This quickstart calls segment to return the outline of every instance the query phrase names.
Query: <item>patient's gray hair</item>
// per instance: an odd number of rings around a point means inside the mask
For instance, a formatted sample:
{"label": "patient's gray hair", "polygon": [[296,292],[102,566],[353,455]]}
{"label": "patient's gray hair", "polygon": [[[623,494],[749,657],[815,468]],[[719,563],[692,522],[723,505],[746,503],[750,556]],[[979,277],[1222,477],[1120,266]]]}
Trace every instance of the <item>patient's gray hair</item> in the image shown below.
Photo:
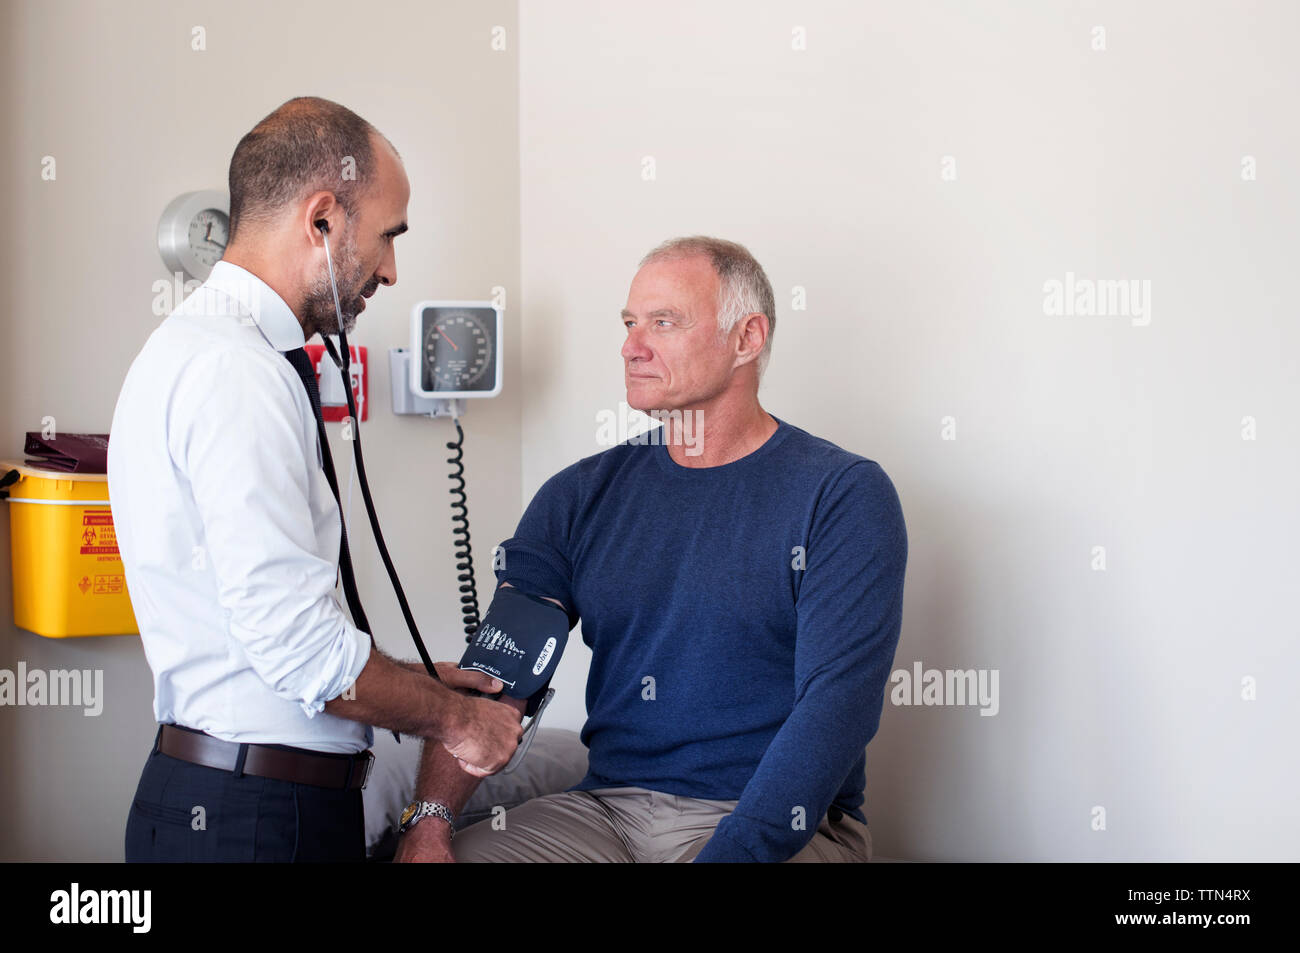
{"label": "patient's gray hair", "polygon": [[757,360],[757,369],[760,379],[770,358],[776,323],[774,296],[771,285],[762,267],[745,247],[737,243],[705,236],[691,236],[671,239],[659,245],[641,260],[640,267],[656,262],[704,255],[708,257],[719,279],[719,295],[717,319],[720,336],[725,337],[746,314],[761,313],[767,316],[769,329],[764,347]]}

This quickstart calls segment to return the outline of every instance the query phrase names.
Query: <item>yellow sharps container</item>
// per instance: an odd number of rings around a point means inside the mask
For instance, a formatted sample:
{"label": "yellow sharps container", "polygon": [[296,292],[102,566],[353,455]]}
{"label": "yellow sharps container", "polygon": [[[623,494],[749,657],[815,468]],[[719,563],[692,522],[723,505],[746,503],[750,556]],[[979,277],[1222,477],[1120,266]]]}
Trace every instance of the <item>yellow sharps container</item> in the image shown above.
{"label": "yellow sharps container", "polygon": [[82,474],[42,469],[22,464],[0,462],[0,477],[17,470],[18,479],[7,487],[10,519],[14,624],[49,638],[139,633],[128,594],[123,565],[117,546],[105,474]]}

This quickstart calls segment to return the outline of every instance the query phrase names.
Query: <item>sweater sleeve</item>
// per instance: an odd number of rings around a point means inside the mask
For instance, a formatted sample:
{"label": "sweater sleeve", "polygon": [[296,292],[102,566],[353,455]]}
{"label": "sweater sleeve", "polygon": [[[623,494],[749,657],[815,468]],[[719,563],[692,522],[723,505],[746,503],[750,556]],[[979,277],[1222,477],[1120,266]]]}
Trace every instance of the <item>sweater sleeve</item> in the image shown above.
{"label": "sweater sleeve", "polygon": [[498,580],[533,595],[552,598],[561,602],[568,616],[570,629],[578,623],[578,617],[572,593],[572,566],[568,553],[579,493],[579,472],[576,464],[550,477],[535,494],[518,525],[514,536],[503,542],[496,572]]}
{"label": "sweater sleeve", "polygon": [[699,862],[777,862],[789,859],[809,843],[847,775],[878,728],[886,684],[900,635],[907,539],[900,502],[891,481],[877,463],[864,460],[847,467],[822,498],[813,517],[806,552],[806,564],[796,600],[795,699],[792,712],[770,744],[732,813],[723,819],[695,861]]}

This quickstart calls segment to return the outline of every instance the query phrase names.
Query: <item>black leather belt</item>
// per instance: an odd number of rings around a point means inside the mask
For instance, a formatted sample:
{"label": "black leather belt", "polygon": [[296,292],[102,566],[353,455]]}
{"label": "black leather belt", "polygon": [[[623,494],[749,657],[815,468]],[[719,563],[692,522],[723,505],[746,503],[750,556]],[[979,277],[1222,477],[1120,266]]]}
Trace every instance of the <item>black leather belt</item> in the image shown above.
{"label": "black leather belt", "polygon": [[157,750],[171,757],[212,768],[284,781],[342,790],[364,788],[374,761],[372,752],[367,750],[351,755],[332,754],[288,747],[228,742],[199,731],[169,724],[162,724],[157,741]]}

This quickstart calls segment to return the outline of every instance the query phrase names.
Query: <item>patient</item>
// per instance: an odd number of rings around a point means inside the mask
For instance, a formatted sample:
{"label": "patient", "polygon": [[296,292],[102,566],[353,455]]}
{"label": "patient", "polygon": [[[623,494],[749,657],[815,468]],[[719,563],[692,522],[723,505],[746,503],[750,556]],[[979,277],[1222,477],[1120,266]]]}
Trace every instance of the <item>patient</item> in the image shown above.
{"label": "patient", "polygon": [[[764,271],[743,246],[707,237],[670,240],[647,255],[632,282],[622,320],[628,333],[622,349],[628,405],[667,420],[663,428],[584,459],[552,476],[535,495],[505,550],[499,581],[562,606],[592,650],[583,741],[589,749],[588,775],[572,790],[535,799],[456,835],[453,858],[462,861],[868,861],[872,845],[864,813],[865,747],[876,732],[900,630],[907,540],[899,498],[881,466],[769,414],[758,404],[758,383],[769,358],[775,321],[773,293]],[[427,745],[423,755],[416,796],[459,812],[477,784],[440,745]],[[408,829],[399,845],[398,861],[453,860],[450,826],[436,814]]]}

